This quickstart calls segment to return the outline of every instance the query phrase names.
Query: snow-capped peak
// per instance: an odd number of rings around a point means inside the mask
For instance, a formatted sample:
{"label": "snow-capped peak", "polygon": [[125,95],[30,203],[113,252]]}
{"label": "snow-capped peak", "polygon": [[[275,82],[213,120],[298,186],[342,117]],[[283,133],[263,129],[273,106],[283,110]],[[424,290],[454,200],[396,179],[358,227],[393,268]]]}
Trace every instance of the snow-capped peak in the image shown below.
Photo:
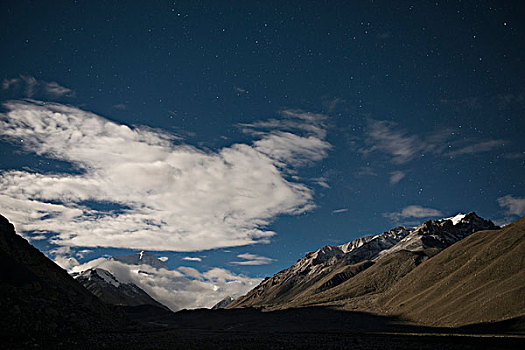
{"label": "snow-capped peak", "polygon": [[466,215],[467,214],[459,213],[458,214],[452,217],[442,219],[442,221],[451,220],[453,224],[454,225],[458,224]]}

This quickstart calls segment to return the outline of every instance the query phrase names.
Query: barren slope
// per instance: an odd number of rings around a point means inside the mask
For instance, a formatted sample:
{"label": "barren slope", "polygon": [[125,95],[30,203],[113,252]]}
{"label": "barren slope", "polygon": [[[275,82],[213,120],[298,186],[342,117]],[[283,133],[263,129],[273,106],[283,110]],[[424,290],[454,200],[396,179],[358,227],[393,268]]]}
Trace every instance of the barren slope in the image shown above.
{"label": "barren slope", "polygon": [[397,283],[379,301],[388,313],[402,316],[424,324],[444,326],[456,326],[474,323],[497,321],[525,315],[525,216],[512,224],[500,230],[480,231],[456,243],[420,265]]}

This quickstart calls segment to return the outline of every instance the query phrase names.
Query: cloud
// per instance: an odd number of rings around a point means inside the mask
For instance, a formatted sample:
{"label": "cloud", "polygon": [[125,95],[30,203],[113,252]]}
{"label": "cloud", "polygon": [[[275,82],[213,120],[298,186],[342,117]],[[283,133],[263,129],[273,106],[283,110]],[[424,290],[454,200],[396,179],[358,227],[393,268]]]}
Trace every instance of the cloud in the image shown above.
{"label": "cloud", "polygon": [[163,262],[165,262],[169,260],[169,258],[167,257],[160,257],[157,259]]}
{"label": "cloud", "polygon": [[405,176],[406,174],[402,171],[394,171],[390,173],[390,183],[392,184],[396,184],[402,180]]}
{"label": "cloud", "polygon": [[389,218],[393,220],[397,220],[409,218],[426,218],[442,216],[443,215],[440,210],[435,209],[422,207],[417,205],[411,205],[404,208],[399,212],[384,213],[383,216]]}
{"label": "cloud", "polygon": [[347,208],[340,208],[342,209],[337,209],[332,211],[332,214],[337,214],[341,213],[348,212],[349,209]]}
{"label": "cloud", "polygon": [[358,169],[357,170],[354,174],[355,177],[365,177],[376,176],[378,175],[374,170],[372,167],[367,166],[363,166]]}
{"label": "cloud", "polygon": [[491,151],[496,148],[505,146],[506,140],[489,140],[491,141],[480,142],[465,146],[457,150],[453,151],[449,153],[450,156],[454,156],[479,153]]}
{"label": "cloud", "polygon": [[364,141],[367,146],[358,150],[365,156],[376,152],[386,155],[393,164],[404,164],[409,162],[418,157],[428,154],[441,157],[455,157],[465,155],[469,155],[491,151],[499,147],[505,146],[508,142],[504,140],[480,140],[476,138],[457,138],[458,133],[451,130],[444,129],[428,133],[411,135],[406,130],[399,128],[397,123],[370,119],[366,131],[366,135]]}
{"label": "cloud", "polygon": [[126,110],[127,108],[127,104],[123,103],[119,103],[121,104],[116,104],[111,107],[118,110]]}
{"label": "cloud", "polygon": [[416,136],[409,136],[405,131],[396,129],[397,124],[392,122],[373,120],[369,120],[368,125],[366,142],[369,146],[368,148],[360,150],[365,155],[376,151],[388,154],[394,163],[399,164],[405,163],[413,159],[416,154],[422,150],[423,146]]}
{"label": "cloud", "polygon": [[248,253],[243,253],[245,254],[241,254],[237,255],[238,258],[243,259],[245,260],[243,261],[236,261],[232,262],[233,264],[242,265],[248,265],[252,266],[257,265],[264,265],[272,263],[275,259],[270,258]]}
{"label": "cloud", "polygon": [[497,201],[500,206],[506,210],[505,214],[510,215],[525,216],[525,197],[515,197],[510,194],[499,198],[498,197]]}
{"label": "cloud", "polygon": [[275,233],[265,228],[278,215],[303,213],[314,208],[312,189],[304,184],[288,178],[286,174],[297,167],[323,158],[331,145],[320,139],[325,118],[320,115],[294,111],[281,112],[285,117],[284,124],[293,125],[301,135],[275,130],[257,132],[255,125],[250,126],[257,138],[252,144],[235,144],[215,151],[203,150],[181,142],[175,135],[146,127],[121,125],[80,109],[59,104],[30,101],[15,101],[4,104],[8,112],[0,114],[0,137],[23,145],[26,151],[68,162],[76,169],[75,173],[54,174],[25,171],[5,171],[0,174],[0,200],[4,214],[15,223],[20,232],[36,231],[51,236],[51,242],[58,245],[89,247],[97,246],[153,250],[194,251],[267,242]]}
{"label": "cloud", "polygon": [[[315,136],[317,139],[322,140],[326,137],[327,124],[328,118],[326,115],[308,112],[301,110],[288,109],[280,111],[281,118],[277,119],[272,119],[250,123],[239,124],[240,127],[244,129],[245,132],[255,134],[260,134],[261,130],[271,131],[278,130],[281,132],[295,132],[300,131],[305,133],[305,136]],[[325,148],[330,148],[330,144],[325,144]]]}
{"label": "cloud", "polygon": [[32,97],[37,94],[53,97],[63,97],[61,96],[72,97],[75,95],[74,91],[55,82],[48,82],[37,79],[31,76],[20,75],[18,78],[4,79],[2,83],[2,90],[19,91],[23,91],[26,97]]}
{"label": "cloud", "polygon": [[211,307],[227,296],[237,297],[246,293],[257,285],[262,280],[235,274],[228,270],[220,268],[214,268],[204,272],[188,267],[180,267],[176,270],[158,269],[148,265],[131,265],[105,258],[100,258],[72,268],[70,272],[78,272],[97,267],[110,271],[121,283],[134,283],[155,299],[174,311],[207,307]]}
{"label": "cloud", "polygon": [[182,259],[182,260],[189,261],[194,261],[201,262],[202,260],[201,258],[197,257],[185,257],[183,258]]}

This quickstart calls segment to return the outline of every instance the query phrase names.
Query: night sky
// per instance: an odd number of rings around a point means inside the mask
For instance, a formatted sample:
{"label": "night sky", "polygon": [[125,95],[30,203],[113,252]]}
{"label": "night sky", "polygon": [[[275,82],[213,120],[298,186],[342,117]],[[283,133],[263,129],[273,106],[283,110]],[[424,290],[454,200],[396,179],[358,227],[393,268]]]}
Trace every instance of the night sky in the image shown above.
{"label": "night sky", "polygon": [[521,1],[127,1],[1,1],[0,6],[0,103],[0,213],[6,216],[29,241],[67,269],[105,255],[124,255],[144,249],[164,257],[169,267],[197,280],[211,270],[231,273],[230,279],[259,279],[289,266],[306,253],[327,244],[341,244],[367,234],[378,234],[397,225],[414,225],[430,218],[439,218],[472,211],[501,225],[525,215],[525,64],[525,9]]}

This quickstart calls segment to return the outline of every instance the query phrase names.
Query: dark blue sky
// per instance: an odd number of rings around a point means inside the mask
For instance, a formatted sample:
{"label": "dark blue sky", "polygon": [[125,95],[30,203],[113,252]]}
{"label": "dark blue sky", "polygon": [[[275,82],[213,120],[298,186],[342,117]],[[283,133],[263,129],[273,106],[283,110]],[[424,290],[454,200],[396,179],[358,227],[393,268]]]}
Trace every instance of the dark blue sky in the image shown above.
{"label": "dark blue sky", "polygon": [[[170,142],[177,147],[192,147],[212,156],[237,144],[248,145],[277,131],[255,123],[274,119],[281,129],[303,136],[302,146],[316,137],[330,149],[308,144],[320,157],[301,151],[305,163],[297,166],[297,158],[286,158],[279,177],[310,188],[311,199],[277,209],[267,208],[241,224],[277,232],[266,244],[239,245],[228,239],[217,249],[180,253],[165,252],[170,266],[192,266],[202,271],[216,266],[255,277],[270,275],[325,244],[340,244],[366,234],[379,233],[396,225],[418,223],[430,217],[443,217],[470,211],[504,224],[525,212],[524,164],[525,160],[524,9],[520,1],[299,1],[295,2],[217,1],[136,2],[88,1],[3,1],[0,5],[0,76],[2,80],[1,101],[29,99],[66,105],[95,114],[117,124],[149,128],[178,136]],[[10,219],[33,233],[30,223],[48,219],[50,214],[29,215],[13,202],[13,198],[95,209],[100,217],[136,206],[136,199],[110,201],[102,195],[70,199],[64,193],[43,195],[41,189],[24,196],[24,184],[12,171],[56,176],[82,174],[99,165],[44,144],[55,142],[45,135],[24,148],[19,135],[27,135],[27,119],[2,132],[0,163],[4,207],[9,207]],[[311,133],[301,123],[289,128],[287,113],[297,113],[303,123],[306,113],[318,115],[315,124],[327,134]],[[252,265],[231,264],[247,253],[274,259],[270,264]],[[9,122],[17,110],[37,109],[32,101],[29,105],[3,106],[3,120]],[[108,253],[123,253],[129,250],[91,249],[80,262]],[[72,247],[70,254],[85,248],[62,237],[55,244]],[[57,247],[43,239],[32,242],[49,253]],[[113,247],[138,249],[141,242],[127,246],[125,234]],[[180,261],[187,256],[202,258],[200,262]],[[246,123],[259,131],[246,133]],[[311,209],[291,213],[308,204]],[[265,147],[265,155],[276,155]]]}

